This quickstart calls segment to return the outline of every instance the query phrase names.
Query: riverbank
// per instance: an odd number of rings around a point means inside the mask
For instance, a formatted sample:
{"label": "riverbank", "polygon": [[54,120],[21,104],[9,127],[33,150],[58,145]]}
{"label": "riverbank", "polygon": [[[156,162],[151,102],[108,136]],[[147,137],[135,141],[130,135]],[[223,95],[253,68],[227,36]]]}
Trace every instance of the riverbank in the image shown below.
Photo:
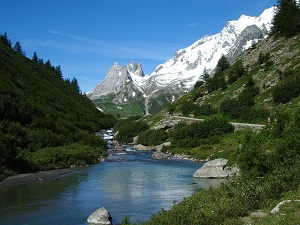
{"label": "riverbank", "polygon": [[29,183],[40,182],[61,177],[74,174],[75,173],[82,173],[85,167],[73,167],[71,168],[61,169],[57,169],[46,171],[41,171],[34,173],[19,174],[14,176],[8,177],[1,182],[0,181],[0,186],[9,186],[27,184]]}

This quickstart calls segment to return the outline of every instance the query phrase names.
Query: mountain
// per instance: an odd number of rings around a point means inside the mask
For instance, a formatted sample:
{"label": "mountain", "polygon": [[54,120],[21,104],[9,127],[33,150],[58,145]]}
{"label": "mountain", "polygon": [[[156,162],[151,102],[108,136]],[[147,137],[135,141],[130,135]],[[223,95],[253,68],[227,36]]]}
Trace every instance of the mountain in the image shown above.
{"label": "mountain", "polygon": [[[104,79],[88,96],[95,103],[97,107],[105,112],[118,113],[123,116],[130,115],[155,113],[161,110],[168,104],[190,90],[198,80],[200,80],[204,70],[211,74],[221,56],[225,55],[229,61],[233,61],[244,51],[263,39],[267,37],[270,30],[274,11],[274,7],[265,10],[259,17],[253,17],[242,15],[237,21],[229,21],[219,34],[211,35],[206,35],[188,47],[175,52],[174,56],[168,60],[163,64],[158,65],[152,73],[145,76],[142,71],[142,65],[132,62],[123,67],[115,63],[109,71]],[[130,108],[127,104],[132,104]]]}

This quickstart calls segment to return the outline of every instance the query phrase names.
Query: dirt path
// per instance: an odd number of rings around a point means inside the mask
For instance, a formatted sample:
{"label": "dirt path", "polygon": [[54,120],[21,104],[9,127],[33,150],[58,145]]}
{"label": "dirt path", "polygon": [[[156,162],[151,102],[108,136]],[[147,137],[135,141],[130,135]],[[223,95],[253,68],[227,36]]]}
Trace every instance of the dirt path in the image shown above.
{"label": "dirt path", "polygon": [[[244,128],[249,128],[256,131],[262,130],[266,125],[259,124],[255,124],[243,123],[229,122],[235,127],[235,131],[237,130],[246,129]],[[171,117],[180,119],[184,120],[197,121],[204,121],[204,119],[193,118],[189,117],[186,117],[174,115]]]}

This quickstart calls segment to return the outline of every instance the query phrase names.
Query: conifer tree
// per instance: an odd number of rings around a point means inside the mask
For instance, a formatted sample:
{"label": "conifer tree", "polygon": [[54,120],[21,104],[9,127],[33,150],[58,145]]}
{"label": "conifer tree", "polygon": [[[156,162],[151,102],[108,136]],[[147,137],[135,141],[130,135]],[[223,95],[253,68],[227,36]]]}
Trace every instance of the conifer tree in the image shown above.
{"label": "conifer tree", "polygon": [[227,59],[224,55],[222,55],[217,64],[216,69],[216,73],[220,73],[222,72],[230,66],[230,64]]}
{"label": "conifer tree", "polygon": [[24,55],[25,57],[25,53],[22,49],[21,45],[19,41],[17,41],[14,46],[13,49],[14,50],[18,53]]}
{"label": "conifer tree", "polygon": [[78,82],[76,78],[74,76],[73,79],[71,81],[71,86],[73,86],[76,91],[80,92],[80,90]]}
{"label": "conifer tree", "polygon": [[4,35],[0,35],[0,42],[5,45],[9,47],[9,48],[13,47],[11,45],[11,41],[8,39],[7,34],[5,31]]}
{"label": "conifer tree", "polygon": [[38,63],[39,61],[38,57],[36,52],[34,52],[32,59],[32,61]]}
{"label": "conifer tree", "polygon": [[290,37],[296,34],[300,31],[300,9],[298,4],[297,4],[295,0],[278,0],[277,7],[277,11],[273,19],[273,26],[271,31],[271,35],[278,35],[283,36]]}

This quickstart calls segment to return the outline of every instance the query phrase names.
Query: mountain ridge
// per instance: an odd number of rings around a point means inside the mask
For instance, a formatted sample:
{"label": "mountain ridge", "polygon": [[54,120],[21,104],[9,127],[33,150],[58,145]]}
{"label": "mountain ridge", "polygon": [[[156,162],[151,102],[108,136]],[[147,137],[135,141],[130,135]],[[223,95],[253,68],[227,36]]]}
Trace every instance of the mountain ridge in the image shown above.
{"label": "mountain ridge", "polygon": [[[132,62],[116,71],[115,80],[107,81],[112,77],[110,69],[105,78],[94,90],[86,95],[100,108],[105,112],[105,104],[100,104],[101,100],[108,94],[113,97],[109,99],[121,109],[123,105],[128,103],[128,99],[136,100],[144,113],[142,114],[156,113],[165,107],[168,102],[171,102],[190,90],[198,80],[200,80],[204,70],[211,74],[221,56],[224,55],[231,61],[238,57],[241,53],[267,36],[271,28],[272,19],[274,14],[274,7],[262,11],[264,12],[258,17],[254,17],[243,15],[237,20],[228,21],[228,22],[221,32],[214,35],[206,35],[189,46],[179,50],[168,60],[163,64],[158,65],[151,74],[147,75],[136,74],[131,71],[129,65],[135,68],[139,67],[142,72],[142,65]],[[120,73],[129,79],[122,79],[121,85],[118,78]]]}

